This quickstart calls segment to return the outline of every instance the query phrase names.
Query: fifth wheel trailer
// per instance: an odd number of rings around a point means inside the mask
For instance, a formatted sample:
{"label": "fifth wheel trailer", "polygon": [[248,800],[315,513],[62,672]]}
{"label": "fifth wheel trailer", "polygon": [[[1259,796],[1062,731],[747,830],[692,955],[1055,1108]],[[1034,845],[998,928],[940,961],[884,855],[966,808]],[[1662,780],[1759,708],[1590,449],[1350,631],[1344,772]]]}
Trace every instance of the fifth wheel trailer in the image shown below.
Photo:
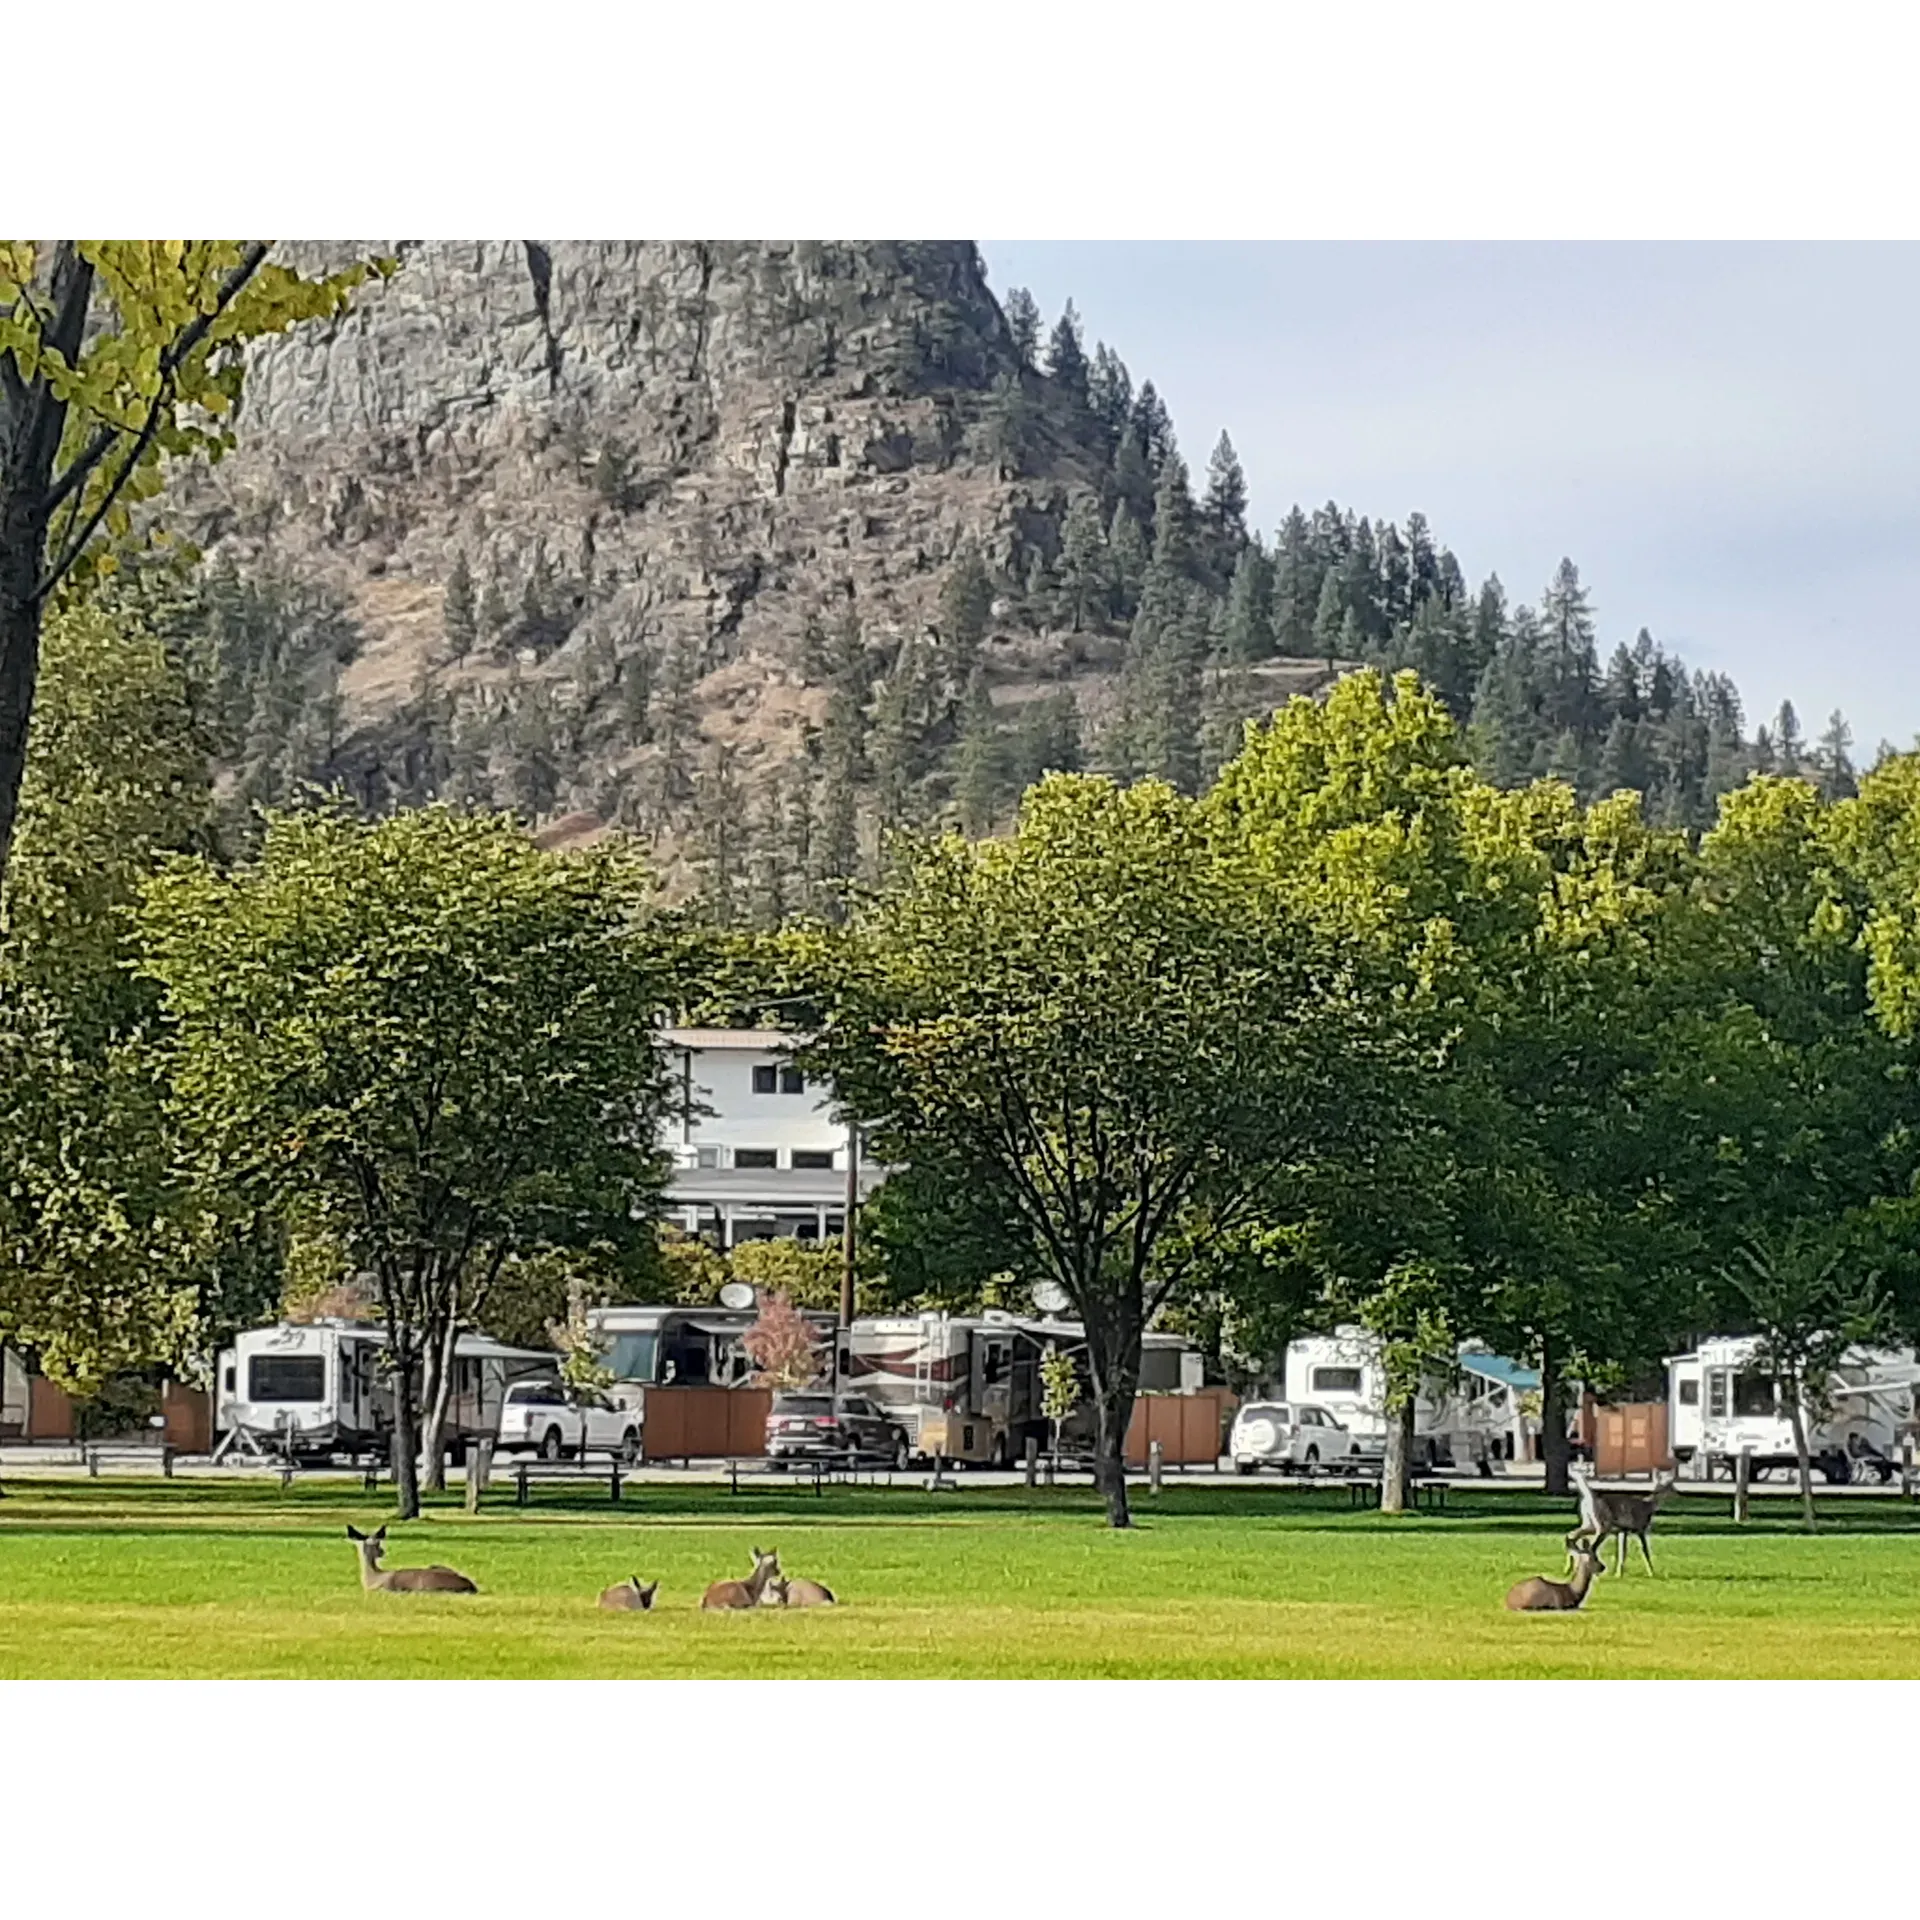
{"label": "fifth wheel trailer", "polygon": [[[1703,1477],[1747,1454],[1757,1472],[1797,1465],[1789,1406],[1779,1381],[1756,1364],[1762,1344],[1754,1335],[1702,1339],[1695,1351],[1668,1359],[1670,1440],[1674,1457]],[[1920,1367],[1912,1350],[1849,1350],[1819,1391],[1806,1397],[1804,1420],[1811,1461],[1829,1482],[1839,1484],[1870,1470],[1890,1479],[1905,1444],[1920,1435]]]}

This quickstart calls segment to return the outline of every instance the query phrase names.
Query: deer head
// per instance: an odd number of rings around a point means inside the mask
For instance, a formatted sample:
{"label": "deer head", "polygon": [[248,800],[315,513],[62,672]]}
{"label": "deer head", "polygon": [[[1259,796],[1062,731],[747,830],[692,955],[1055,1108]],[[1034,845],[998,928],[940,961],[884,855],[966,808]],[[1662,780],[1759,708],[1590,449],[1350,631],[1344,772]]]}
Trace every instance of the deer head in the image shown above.
{"label": "deer head", "polygon": [[351,1525],[346,1526],[347,1537],[358,1545],[363,1561],[372,1571],[377,1571],[384,1551],[384,1543],[387,1529],[384,1523],[370,1535],[362,1533]]}

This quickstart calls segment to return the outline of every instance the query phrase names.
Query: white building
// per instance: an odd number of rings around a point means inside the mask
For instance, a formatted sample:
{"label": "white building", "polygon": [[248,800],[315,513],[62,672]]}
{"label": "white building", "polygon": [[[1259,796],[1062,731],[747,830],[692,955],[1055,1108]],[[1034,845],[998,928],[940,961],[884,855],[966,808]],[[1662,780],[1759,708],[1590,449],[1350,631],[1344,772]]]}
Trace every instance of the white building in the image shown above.
{"label": "white building", "polygon": [[[842,1232],[850,1142],[848,1125],[834,1113],[829,1089],[808,1084],[790,1058],[798,1037],[772,1030],[669,1028],[662,1032],[688,1111],[665,1144],[674,1162],[664,1217],[725,1249],[749,1240],[788,1236],[819,1240]],[[862,1160],[857,1175],[862,1200],[879,1184],[883,1172]]]}

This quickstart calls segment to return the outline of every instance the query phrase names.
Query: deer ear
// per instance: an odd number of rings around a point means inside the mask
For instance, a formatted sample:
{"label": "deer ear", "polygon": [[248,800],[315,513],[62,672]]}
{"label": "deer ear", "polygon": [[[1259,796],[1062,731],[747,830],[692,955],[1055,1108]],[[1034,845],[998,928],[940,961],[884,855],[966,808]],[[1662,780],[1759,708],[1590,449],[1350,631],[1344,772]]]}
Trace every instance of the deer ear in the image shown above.
{"label": "deer ear", "polygon": [[383,1542],[387,1532],[387,1527],[384,1523],[369,1537],[376,1542]]}
{"label": "deer ear", "polygon": [[359,1541],[366,1537],[350,1524],[345,1529],[346,1535],[350,1540]]}

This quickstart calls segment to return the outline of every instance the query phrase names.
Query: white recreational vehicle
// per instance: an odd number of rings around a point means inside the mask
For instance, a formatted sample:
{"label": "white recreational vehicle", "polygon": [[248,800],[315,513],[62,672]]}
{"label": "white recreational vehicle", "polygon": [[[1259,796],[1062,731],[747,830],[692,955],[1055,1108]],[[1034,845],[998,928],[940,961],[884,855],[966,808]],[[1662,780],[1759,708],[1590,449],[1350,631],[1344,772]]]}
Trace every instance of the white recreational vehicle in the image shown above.
{"label": "white recreational vehicle", "polygon": [[[1538,1425],[1523,1403],[1540,1386],[1538,1373],[1482,1349],[1467,1347],[1460,1350],[1456,1382],[1424,1382],[1415,1402],[1414,1451],[1416,1466],[1464,1465],[1527,1457]],[[1384,1455],[1388,1422],[1385,1407],[1386,1381],[1378,1337],[1358,1327],[1343,1327],[1330,1334],[1307,1336],[1290,1343],[1284,1360],[1284,1399],[1292,1403],[1320,1407],[1353,1434],[1363,1457],[1378,1458]]]}
{"label": "white recreational vehicle", "polygon": [[[1072,1321],[1027,1318],[990,1310],[976,1317],[939,1313],[855,1320],[850,1331],[847,1380],[905,1429],[915,1454],[1002,1466],[1019,1459],[1029,1438],[1046,1445],[1051,1435],[1041,1404],[1040,1360],[1050,1350],[1073,1351],[1085,1345],[1084,1327]],[[1149,1332],[1143,1339],[1140,1386],[1143,1391],[1194,1391],[1201,1383],[1201,1357],[1176,1335]],[[1068,1438],[1091,1419],[1088,1407],[1069,1424]]]}
{"label": "white recreational vehicle", "polygon": [[[317,1456],[384,1452],[393,1426],[393,1388],[380,1363],[386,1340],[384,1328],[365,1323],[325,1319],[311,1324],[284,1323],[243,1333],[220,1359],[216,1398],[217,1459],[232,1451]],[[458,1339],[445,1435],[458,1457],[469,1441],[497,1435],[505,1389],[516,1380],[557,1373],[558,1355],[508,1347],[477,1334],[462,1334]]]}
{"label": "white recreational vehicle", "polygon": [[0,1342],[0,1437],[12,1438],[26,1434],[30,1413],[30,1386],[25,1363],[11,1346]]}
{"label": "white recreational vehicle", "polygon": [[[1694,1352],[1669,1358],[1669,1443],[1677,1461],[1696,1463],[1695,1471],[1709,1477],[1719,1463],[1731,1468],[1742,1452],[1750,1455],[1754,1472],[1797,1465],[1788,1407],[1778,1381],[1754,1365],[1762,1343],[1754,1335],[1704,1339]],[[1877,1351],[1851,1350],[1804,1409],[1811,1460],[1830,1483],[1842,1484],[1865,1470],[1890,1478],[1905,1441],[1916,1436],[1920,1405],[1920,1369],[1911,1350]]]}
{"label": "white recreational vehicle", "polygon": [[[645,1305],[618,1305],[589,1310],[588,1329],[602,1343],[602,1362],[614,1376],[609,1395],[621,1406],[639,1406],[649,1385],[746,1385],[754,1367],[741,1342],[758,1317],[755,1309]],[[818,1311],[802,1312],[821,1347],[822,1372],[830,1372],[836,1315]]]}

